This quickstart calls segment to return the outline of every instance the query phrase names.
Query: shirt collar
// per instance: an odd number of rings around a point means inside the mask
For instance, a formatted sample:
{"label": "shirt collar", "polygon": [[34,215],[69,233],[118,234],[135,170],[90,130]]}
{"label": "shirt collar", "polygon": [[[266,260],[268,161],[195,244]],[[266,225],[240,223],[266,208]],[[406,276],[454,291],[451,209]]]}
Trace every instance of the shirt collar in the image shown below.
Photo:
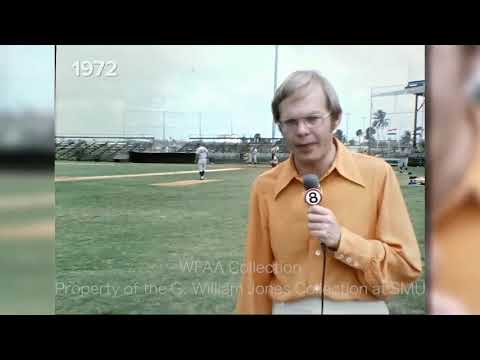
{"label": "shirt collar", "polygon": [[365,182],[359,171],[358,166],[353,156],[351,151],[347,149],[345,145],[336,138],[333,139],[337,147],[337,153],[335,158],[334,165],[338,172],[345,178],[363,187],[366,187]]}
{"label": "shirt collar", "polygon": [[[338,139],[334,137],[333,140],[337,150],[334,161],[331,168],[327,172],[325,177],[328,176],[335,168],[342,177],[359,185],[365,187],[365,183],[360,173],[357,165],[351,153]],[[277,183],[276,182],[274,197],[276,198],[281,191],[294,179],[298,180],[299,182],[303,181],[296,168],[294,162],[293,155],[290,154],[289,158],[280,165],[280,172]]]}

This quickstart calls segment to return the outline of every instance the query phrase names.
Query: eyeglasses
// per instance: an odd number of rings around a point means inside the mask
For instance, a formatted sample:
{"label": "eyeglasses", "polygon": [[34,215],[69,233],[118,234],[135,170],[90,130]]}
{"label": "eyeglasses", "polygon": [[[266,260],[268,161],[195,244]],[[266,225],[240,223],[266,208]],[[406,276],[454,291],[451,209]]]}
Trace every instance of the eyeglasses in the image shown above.
{"label": "eyeglasses", "polygon": [[[318,114],[307,116],[307,117],[303,119],[305,125],[309,128],[314,128],[322,124],[322,123],[332,114],[328,113],[324,115],[316,115]],[[299,123],[299,119],[288,119],[288,120],[281,122],[280,121],[280,126],[286,130],[293,130],[298,128]]]}

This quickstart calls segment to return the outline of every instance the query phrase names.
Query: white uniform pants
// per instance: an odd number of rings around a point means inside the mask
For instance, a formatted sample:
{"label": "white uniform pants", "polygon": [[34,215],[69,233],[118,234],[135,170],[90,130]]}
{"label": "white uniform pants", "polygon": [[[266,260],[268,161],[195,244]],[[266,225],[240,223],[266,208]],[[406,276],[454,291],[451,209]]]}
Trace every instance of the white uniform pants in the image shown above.
{"label": "white uniform pants", "polygon": [[205,159],[201,159],[199,160],[198,161],[198,171],[200,172],[202,171],[206,171],[207,164],[207,160]]}

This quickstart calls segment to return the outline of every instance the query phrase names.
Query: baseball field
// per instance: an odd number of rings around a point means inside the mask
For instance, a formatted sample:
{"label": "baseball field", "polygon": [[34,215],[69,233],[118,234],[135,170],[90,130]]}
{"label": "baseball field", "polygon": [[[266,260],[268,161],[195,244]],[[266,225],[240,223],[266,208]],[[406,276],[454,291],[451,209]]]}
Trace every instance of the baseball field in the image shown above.
{"label": "baseball field", "polygon": [[[228,314],[233,312],[238,289],[244,252],[250,187],[254,179],[270,167],[233,164],[212,165],[208,167],[207,181],[199,182],[195,164],[153,164],[76,162],[56,161],[56,314]],[[425,188],[421,186],[408,186],[408,175],[398,174],[424,258],[425,250]],[[425,275],[405,293],[387,302],[392,314],[421,314],[425,312]],[[415,175],[424,176],[424,168],[410,168]]]}

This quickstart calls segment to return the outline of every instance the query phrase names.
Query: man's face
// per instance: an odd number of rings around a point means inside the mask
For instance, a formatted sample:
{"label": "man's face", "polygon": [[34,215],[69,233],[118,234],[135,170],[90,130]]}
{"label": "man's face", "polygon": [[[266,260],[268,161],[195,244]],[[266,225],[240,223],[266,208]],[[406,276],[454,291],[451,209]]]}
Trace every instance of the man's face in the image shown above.
{"label": "man's face", "polygon": [[[476,110],[472,113],[473,99],[466,93],[466,86],[473,75],[480,70],[480,55],[478,49],[461,46],[431,46],[429,53],[429,79],[428,94],[430,105],[429,111],[431,122],[429,133],[429,160],[431,164],[431,201],[442,198],[451,188],[459,182],[468,167],[470,159],[465,158],[472,154],[475,149],[470,136],[476,133],[478,126],[478,106],[475,106]],[[465,149],[465,145],[471,148]],[[473,142],[479,141],[475,138]]]}
{"label": "man's face", "polygon": [[312,84],[299,90],[289,97],[283,100],[279,105],[280,113],[280,129],[286,141],[296,160],[303,163],[310,163],[318,161],[328,154],[331,148],[333,134],[333,130],[339,125],[340,119],[334,121],[329,115],[326,99],[323,89],[319,84]]}
{"label": "man's face", "polygon": [[433,169],[435,173],[434,180],[441,174],[448,170],[448,160],[452,150],[450,146],[445,146],[451,142],[452,134],[455,134],[457,126],[463,126],[467,122],[465,110],[466,108],[466,101],[464,89],[464,81],[462,71],[466,71],[462,67],[462,56],[461,47],[457,46],[430,46],[430,74],[429,79],[430,117],[432,120],[432,125],[429,142],[430,150],[430,160],[434,166]]}

